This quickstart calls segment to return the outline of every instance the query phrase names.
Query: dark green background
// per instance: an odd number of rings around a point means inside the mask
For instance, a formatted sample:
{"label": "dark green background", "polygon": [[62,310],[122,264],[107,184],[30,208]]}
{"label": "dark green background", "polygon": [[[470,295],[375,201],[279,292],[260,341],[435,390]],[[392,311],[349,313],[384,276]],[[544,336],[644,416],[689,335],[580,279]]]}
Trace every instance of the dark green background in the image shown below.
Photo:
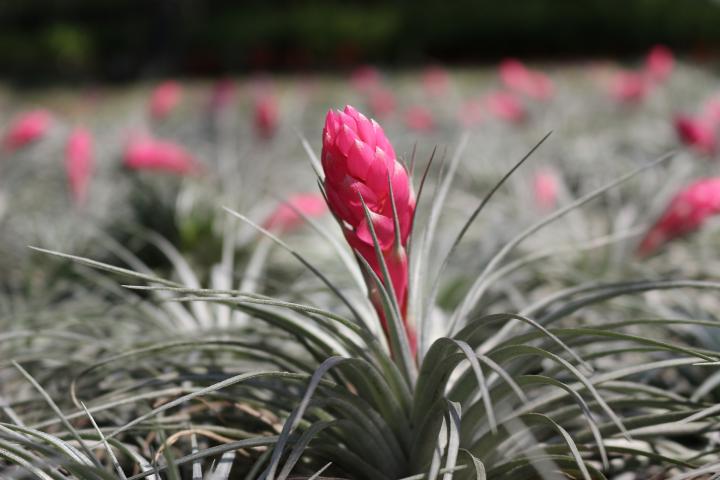
{"label": "dark green background", "polygon": [[259,69],[294,70],[347,67],[367,61],[390,66],[420,64],[432,61],[459,63],[494,61],[506,55],[548,58],[607,55],[635,55],[658,41],[688,55],[712,55],[720,45],[720,0],[540,0],[344,1],[321,1],[101,0],[0,0],[0,73],[1,77],[30,82],[84,79],[113,81],[174,74],[191,75],[213,75]]}

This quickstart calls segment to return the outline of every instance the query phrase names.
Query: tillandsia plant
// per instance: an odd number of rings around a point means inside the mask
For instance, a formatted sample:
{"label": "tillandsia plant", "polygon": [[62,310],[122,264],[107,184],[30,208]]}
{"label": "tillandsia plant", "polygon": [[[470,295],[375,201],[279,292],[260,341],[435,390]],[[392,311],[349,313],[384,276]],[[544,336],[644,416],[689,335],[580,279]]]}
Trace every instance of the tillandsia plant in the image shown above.
{"label": "tillandsia plant", "polygon": [[[588,250],[619,241],[622,235],[513,257],[516,246],[542,228],[658,162],[646,165],[573,201],[526,228],[485,261],[483,270],[465,287],[465,297],[440,309],[436,305],[442,273],[450,269],[465,235],[504,182],[535,149],[511,169],[481,200],[442,255],[437,255],[435,237],[465,142],[443,167],[423,229],[414,229],[416,205],[421,207],[428,167],[414,196],[409,172],[400,164],[380,126],[349,107],[327,115],[321,160],[315,163],[328,202],[355,257],[323,225],[308,217],[308,222],[328,243],[362,295],[356,295],[270,231],[254,226],[309,269],[300,282],[321,288],[280,290],[273,297],[256,290],[209,289],[64,254],[54,254],[134,279],[141,284],[128,287],[190,303],[199,315],[206,302],[235,309],[251,322],[242,329],[229,318],[223,329],[201,323],[194,329],[109,354],[78,372],[70,387],[72,402],[59,407],[21,364],[14,367],[40,394],[33,402],[8,405],[9,421],[0,425],[0,459],[48,478],[108,478],[110,468],[119,478],[171,478],[322,479],[604,479],[629,471],[639,478],[686,478],[718,471],[719,457],[712,437],[720,412],[709,398],[661,380],[683,368],[712,368],[720,362],[718,352],[677,343],[668,326],[681,324],[717,327],[717,323],[690,318],[658,318],[651,305],[639,302],[629,309],[606,302],[636,293],[677,288],[717,290],[720,282],[685,280],[590,282],[522,302],[510,313],[497,313],[488,292],[499,298],[512,272],[548,259],[557,251]],[[38,401],[48,401],[58,418],[37,416],[31,408]],[[244,215],[231,213],[253,225]]]}

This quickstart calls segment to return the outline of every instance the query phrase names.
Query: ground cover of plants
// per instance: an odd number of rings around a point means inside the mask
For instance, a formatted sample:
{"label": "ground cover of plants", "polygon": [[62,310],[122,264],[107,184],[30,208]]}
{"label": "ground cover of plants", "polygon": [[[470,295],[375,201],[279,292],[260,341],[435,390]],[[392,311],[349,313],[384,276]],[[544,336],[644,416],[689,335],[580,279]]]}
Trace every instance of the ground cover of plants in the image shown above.
{"label": "ground cover of plants", "polygon": [[363,67],[347,75],[255,75],[211,81],[183,80],[115,86],[21,90],[7,86],[0,90],[0,124],[4,138],[0,167],[0,477],[11,479],[486,479],[720,479],[720,331],[718,298],[720,182],[716,139],[720,129],[720,70],[713,64],[698,64],[661,49],[634,61],[525,65],[515,61],[479,68],[387,70]]}

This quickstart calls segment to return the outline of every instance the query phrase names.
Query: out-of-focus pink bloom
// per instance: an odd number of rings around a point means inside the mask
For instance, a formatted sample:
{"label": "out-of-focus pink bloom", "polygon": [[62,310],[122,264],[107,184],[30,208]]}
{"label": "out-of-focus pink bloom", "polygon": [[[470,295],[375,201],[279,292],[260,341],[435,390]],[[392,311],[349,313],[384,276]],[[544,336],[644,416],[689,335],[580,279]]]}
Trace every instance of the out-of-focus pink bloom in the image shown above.
{"label": "out-of-focus pink bloom", "polygon": [[324,198],[321,194],[315,193],[295,194],[279,205],[265,221],[263,227],[268,230],[273,230],[281,232],[289,232],[294,230],[301,226],[304,220],[302,215],[309,217],[318,217],[324,214],[328,209]]}
{"label": "out-of-focus pink bloom", "polygon": [[278,125],[278,106],[276,98],[270,94],[264,94],[257,99],[254,106],[254,124],[257,135],[264,139],[270,139],[274,134]]}
{"label": "out-of-focus pink bloom", "polygon": [[352,72],[350,81],[354,88],[360,91],[366,93],[380,86],[381,75],[378,69],[370,65],[364,65],[357,68]]}
{"label": "out-of-focus pink bloom", "polygon": [[162,171],[184,175],[197,173],[200,169],[194,157],[181,146],[173,142],[145,137],[137,137],[130,140],[126,146],[124,153],[124,165],[133,170],[149,170]]}
{"label": "out-of-focus pink bloom", "polygon": [[74,200],[77,205],[81,205],[85,202],[94,165],[93,148],[93,141],[91,133],[87,128],[81,127],[77,127],[72,130],[67,141],[65,153],[65,165],[70,189]]}
{"label": "out-of-focus pink bloom", "polygon": [[536,204],[542,210],[551,210],[556,206],[557,202],[560,185],[558,177],[553,171],[547,170],[541,170],[535,174],[533,181],[533,191]]}
{"label": "out-of-focus pink bloom", "polygon": [[435,65],[426,68],[423,73],[422,78],[423,87],[428,94],[434,96],[440,96],[446,93],[450,85],[450,76],[446,70],[440,66]]}
{"label": "out-of-focus pink bloom", "polygon": [[[393,148],[380,125],[366,117],[350,106],[346,106],[343,111],[328,111],[323,132],[322,163],[325,174],[324,184],[329,207],[339,223],[349,244],[361,257],[365,259],[379,278],[384,279],[379,260],[375,252],[373,239],[362,203],[367,205],[370,221],[376,235],[383,259],[387,266],[393,289],[405,323],[406,332],[413,355],[416,351],[416,336],[412,324],[407,321],[408,262],[406,249],[415,210],[415,198],[407,171],[397,159]],[[369,281],[370,298],[379,314],[386,336],[388,329],[379,294],[373,282]],[[393,202],[396,208],[399,231],[395,229]]]}
{"label": "out-of-focus pink bloom", "polygon": [[46,134],[52,125],[53,119],[49,111],[42,109],[36,109],[21,114],[14,119],[8,129],[3,140],[3,145],[7,151],[14,151],[40,139]]}
{"label": "out-of-focus pink bloom", "polygon": [[638,103],[644,99],[650,91],[651,85],[646,76],[641,73],[629,71],[623,71],[615,74],[609,83],[610,94],[615,100],[621,103],[628,104]]}
{"label": "out-of-focus pink bloom", "polygon": [[702,108],[701,117],[707,121],[711,125],[715,127],[720,126],[720,96],[715,96],[706,101]]}
{"label": "out-of-focus pink bloom", "polygon": [[673,54],[668,48],[662,45],[656,45],[651,49],[646,58],[645,70],[652,80],[659,82],[665,81],[671,74],[675,63]]}
{"label": "out-of-focus pink bloom", "polygon": [[523,122],[526,118],[527,114],[525,107],[519,97],[509,92],[498,91],[488,94],[485,98],[485,107],[487,111],[497,118],[508,122],[517,123]]}
{"label": "out-of-focus pink bloom", "polygon": [[464,102],[461,106],[458,112],[458,118],[461,125],[468,128],[476,126],[482,123],[484,119],[484,106],[482,100],[472,99]]}
{"label": "out-of-focus pink bloom", "polygon": [[405,122],[407,127],[413,130],[420,131],[431,131],[434,127],[434,122],[432,114],[426,107],[418,105],[407,109],[405,113]]}
{"label": "out-of-focus pink bloom", "polygon": [[393,113],[396,108],[396,100],[394,94],[388,89],[387,89],[381,87],[374,90],[370,93],[369,102],[370,109],[376,117],[384,117]]}
{"label": "out-of-focus pink bloom", "polygon": [[650,229],[640,243],[637,251],[640,256],[647,256],[669,241],[699,229],[708,218],[720,212],[720,176],[696,181],[682,190],[673,197],[665,211]]}
{"label": "out-of-focus pink bloom", "polygon": [[702,117],[698,118],[685,115],[677,115],[674,120],[674,126],[679,137],[682,142],[702,154],[711,155],[715,153],[717,148],[717,130],[715,124]]}
{"label": "out-of-focus pink bloom", "polygon": [[550,78],[542,72],[530,70],[526,66],[516,59],[506,59],[501,64],[499,68],[500,76],[501,80],[506,87],[517,92],[538,100],[548,100],[554,93],[554,86]]}
{"label": "out-of-focus pink bloom", "polygon": [[182,94],[182,87],[178,82],[169,80],[162,83],[155,88],[151,95],[149,107],[152,119],[160,120],[164,119],[174,110],[181,100]]}
{"label": "out-of-focus pink bloom", "polygon": [[210,101],[210,108],[215,111],[220,111],[231,105],[236,100],[237,92],[237,87],[235,83],[232,79],[226,78],[217,81],[213,86]]}

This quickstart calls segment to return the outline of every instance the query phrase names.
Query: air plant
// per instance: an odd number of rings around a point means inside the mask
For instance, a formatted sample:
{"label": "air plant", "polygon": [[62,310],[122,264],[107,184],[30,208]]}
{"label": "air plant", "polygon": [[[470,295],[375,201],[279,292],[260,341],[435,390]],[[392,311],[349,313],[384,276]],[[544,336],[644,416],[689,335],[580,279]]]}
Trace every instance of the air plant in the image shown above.
{"label": "air plant", "polygon": [[[335,235],[308,218],[357,288],[344,288],[283,240],[238,212],[229,212],[254,227],[304,266],[320,292],[281,290],[272,296],[253,289],[201,288],[194,283],[161,278],[147,271],[123,268],[65,254],[49,253],[135,280],[134,290],[189,304],[196,312],[210,305],[243,314],[245,331],[231,323],[221,330],[202,325],[165,341],[107,356],[78,372],[72,385],[73,413],[60,411],[39,383],[18,363],[14,367],[56,411],[58,419],[38,419],[26,427],[13,409],[7,415],[20,421],[1,424],[0,455],[8,462],[55,479],[61,470],[79,478],[106,478],[112,470],[121,478],[199,477],[265,479],[311,478],[372,479],[502,479],[609,478],[621,471],[693,474],[717,471],[718,456],[711,446],[698,452],[685,448],[677,432],[706,441],[718,418],[717,406],[680,388],[667,390],[648,383],[652,373],[719,363],[717,352],[688,347],[660,334],[672,323],[695,324],[695,320],[657,318],[650,307],[616,311],[604,302],[636,293],[675,288],[718,289],[720,284],[711,281],[646,280],[582,284],[526,302],[506,314],[496,310],[512,272],[550,257],[554,251],[518,255],[516,247],[537,231],[656,164],[645,165],[581,197],[531,225],[482,262],[483,269],[469,280],[459,301],[441,308],[436,305],[443,275],[452,267],[466,234],[510,175],[545,141],[539,143],[484,195],[442,252],[436,238],[465,142],[443,167],[427,215],[416,215],[432,168],[429,161],[414,195],[413,169],[403,166],[381,127],[352,108],[327,114],[321,160],[313,159],[320,184],[347,244],[344,249]],[[150,432],[161,444],[152,460],[137,435]],[[605,323],[590,322],[586,313],[601,308]],[[100,382],[103,395],[84,399],[83,393]],[[143,413],[132,415],[126,405],[146,404]],[[154,358],[168,362],[158,371],[152,367]]]}

